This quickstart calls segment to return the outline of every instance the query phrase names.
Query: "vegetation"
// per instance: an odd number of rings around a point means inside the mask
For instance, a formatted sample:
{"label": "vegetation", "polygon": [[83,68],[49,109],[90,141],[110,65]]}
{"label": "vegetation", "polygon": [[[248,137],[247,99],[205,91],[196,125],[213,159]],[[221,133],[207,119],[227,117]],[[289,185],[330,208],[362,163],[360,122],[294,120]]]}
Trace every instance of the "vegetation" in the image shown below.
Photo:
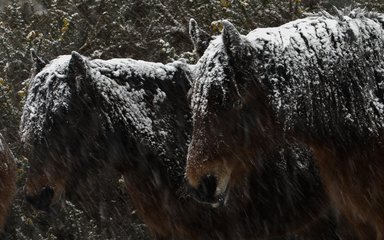
{"label": "vegetation", "polygon": [[[93,214],[88,212],[86,207],[69,202],[59,212],[47,215],[33,210],[24,201],[21,191],[28,165],[20,144],[18,134],[18,126],[28,80],[33,73],[29,49],[34,48],[43,59],[50,60],[62,54],[68,54],[74,50],[89,57],[106,59],[116,57],[128,57],[153,61],[168,62],[182,57],[192,62],[196,61],[196,57],[192,52],[193,47],[188,34],[188,23],[190,18],[195,18],[199,25],[212,34],[218,34],[221,27],[213,22],[222,19],[230,19],[243,34],[257,27],[275,26],[300,17],[305,13],[324,9],[332,12],[332,6],[341,7],[347,6],[360,7],[384,12],[384,4],[382,0],[283,0],[181,0],[177,2],[169,0],[134,0],[130,1],[118,0],[30,0],[21,1],[11,0],[0,11],[0,130],[9,142],[18,162],[19,184],[20,193],[16,199],[4,239],[79,239],[99,239],[127,237],[127,233],[133,239],[146,239],[145,229],[133,215],[127,201],[123,204],[128,210],[130,228],[117,228],[109,227],[107,233],[98,228],[106,222],[93,220]],[[117,187],[114,196],[126,196],[124,189]],[[122,224],[116,221],[110,221],[109,226]],[[123,201],[120,197],[117,201]]]}

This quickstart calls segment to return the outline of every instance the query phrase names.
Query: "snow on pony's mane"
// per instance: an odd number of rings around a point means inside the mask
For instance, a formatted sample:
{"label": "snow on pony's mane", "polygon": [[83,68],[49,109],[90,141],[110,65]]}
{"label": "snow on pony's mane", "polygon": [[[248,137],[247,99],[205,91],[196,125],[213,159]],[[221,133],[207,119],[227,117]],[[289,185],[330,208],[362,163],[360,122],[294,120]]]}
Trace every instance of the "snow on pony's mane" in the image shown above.
{"label": "snow on pony's mane", "polygon": [[[98,60],[92,61],[89,65],[92,70],[91,75],[91,79],[98,79],[95,83],[96,87],[106,103],[114,107],[114,111],[110,112],[111,116],[107,116],[107,118],[114,118],[116,119],[123,118],[126,124],[132,124],[137,127],[137,133],[145,133],[149,136],[154,135],[151,116],[153,115],[145,105],[147,104],[145,97],[146,89],[142,88],[136,89],[129,85],[133,83],[125,82],[111,81],[111,79],[120,77],[127,78],[138,76],[138,84],[142,84],[142,78],[159,79],[165,79],[172,76],[177,70],[172,66],[167,66],[162,64],[150,63],[142,61],[137,61],[129,59],[114,59],[109,61]],[[166,97],[166,95],[161,89],[157,88],[157,92],[155,94],[156,99],[161,99]]]}
{"label": "snow on pony's mane", "polygon": [[[183,116],[189,112],[187,102],[182,100],[183,94],[182,92],[165,93],[165,89],[176,88],[178,80],[182,86],[184,84],[189,85],[189,82],[184,82],[180,79],[176,79],[179,69],[187,66],[181,62],[175,62],[171,64],[150,63],[128,59],[115,59],[107,61],[97,60],[93,61],[89,64],[92,69],[92,78],[99,80],[95,82],[95,86],[103,100],[104,107],[112,110],[109,112],[104,111],[108,124],[112,131],[116,122],[122,122],[124,126],[130,130],[140,141],[153,149],[158,149],[157,154],[165,157],[164,161],[171,161],[168,156],[178,155],[179,159],[183,157],[184,153],[179,151],[185,151],[187,146],[182,143],[184,150],[175,147],[170,154],[167,145],[174,145],[179,143],[175,137],[182,132],[186,135],[186,129],[175,129],[174,121],[178,122],[176,113],[161,106],[166,101],[165,106],[170,107],[176,106],[176,111],[183,112]],[[131,80],[132,81],[115,81],[111,79],[119,79],[119,78]],[[175,102],[180,101],[183,103],[179,105]],[[168,164],[169,167],[174,164]],[[181,170],[182,166],[178,164]],[[150,94],[151,98],[147,98]]]}

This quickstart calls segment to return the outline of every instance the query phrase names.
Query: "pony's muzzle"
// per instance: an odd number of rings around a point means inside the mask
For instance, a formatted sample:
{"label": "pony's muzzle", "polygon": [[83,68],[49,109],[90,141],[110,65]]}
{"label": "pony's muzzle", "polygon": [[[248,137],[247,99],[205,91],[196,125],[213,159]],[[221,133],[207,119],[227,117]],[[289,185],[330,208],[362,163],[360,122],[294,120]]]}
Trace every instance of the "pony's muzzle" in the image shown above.
{"label": "pony's muzzle", "polygon": [[54,190],[53,188],[49,186],[44,186],[36,196],[26,195],[26,200],[37,209],[45,211],[49,211],[54,195]]}
{"label": "pony's muzzle", "polygon": [[208,204],[215,208],[225,205],[227,200],[228,195],[227,191],[218,194],[218,182],[217,178],[213,175],[208,175],[204,177],[203,177],[199,183],[197,188],[193,188],[189,185],[189,189],[192,194],[193,198],[197,201],[204,204]]}

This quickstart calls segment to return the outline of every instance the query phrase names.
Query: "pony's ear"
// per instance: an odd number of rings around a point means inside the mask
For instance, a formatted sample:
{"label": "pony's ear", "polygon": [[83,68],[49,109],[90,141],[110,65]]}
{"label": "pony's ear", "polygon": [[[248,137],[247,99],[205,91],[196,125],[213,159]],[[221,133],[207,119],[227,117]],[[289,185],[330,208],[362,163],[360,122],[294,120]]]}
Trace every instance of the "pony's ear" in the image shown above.
{"label": "pony's ear", "polygon": [[199,57],[203,55],[205,51],[208,47],[210,42],[213,38],[206,32],[200,28],[199,27],[196,21],[192,18],[189,22],[189,33],[194,46],[194,48]]}
{"label": "pony's ear", "polygon": [[69,62],[68,69],[68,80],[70,85],[76,88],[77,92],[79,92],[82,90],[82,86],[84,86],[84,82],[86,81],[88,68],[87,67],[86,59],[82,57],[78,52],[73,51],[71,55],[71,58]]}
{"label": "pony's ear", "polygon": [[31,48],[30,50],[31,56],[31,58],[34,63],[36,71],[36,74],[40,72],[47,64],[43,59],[38,56],[35,50],[36,49]]}
{"label": "pony's ear", "polygon": [[223,20],[222,23],[223,26],[222,37],[225,48],[229,56],[235,58],[235,59],[242,58],[248,49],[247,50],[247,45],[245,40],[243,38],[239,32],[232,23],[226,20]]}

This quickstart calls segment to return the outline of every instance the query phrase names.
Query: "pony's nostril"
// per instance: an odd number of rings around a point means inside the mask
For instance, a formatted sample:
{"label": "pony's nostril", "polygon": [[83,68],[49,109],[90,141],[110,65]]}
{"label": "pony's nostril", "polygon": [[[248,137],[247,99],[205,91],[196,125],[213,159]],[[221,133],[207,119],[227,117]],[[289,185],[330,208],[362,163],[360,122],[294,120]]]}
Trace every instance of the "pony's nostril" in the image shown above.
{"label": "pony's nostril", "polygon": [[217,185],[217,180],[215,176],[211,175],[208,175],[201,179],[201,180],[197,190],[200,196],[201,200],[208,202],[211,202],[215,200],[215,196]]}
{"label": "pony's nostril", "polygon": [[50,203],[54,195],[54,191],[52,187],[48,186],[42,188],[40,194],[40,198],[42,202]]}
{"label": "pony's nostril", "polygon": [[54,191],[52,187],[46,186],[42,188],[41,188],[40,192],[36,195],[26,194],[25,197],[26,201],[31,204],[36,208],[40,210],[46,211],[48,212],[54,195]]}
{"label": "pony's nostril", "polygon": [[34,205],[39,209],[47,211],[48,210],[50,206],[54,195],[54,191],[52,187],[48,186],[46,186],[42,188],[38,197],[38,199],[36,199],[36,201]]}
{"label": "pony's nostril", "polygon": [[27,202],[33,205],[34,205],[36,201],[34,197],[33,199],[33,197],[29,195],[25,195],[25,198]]}

